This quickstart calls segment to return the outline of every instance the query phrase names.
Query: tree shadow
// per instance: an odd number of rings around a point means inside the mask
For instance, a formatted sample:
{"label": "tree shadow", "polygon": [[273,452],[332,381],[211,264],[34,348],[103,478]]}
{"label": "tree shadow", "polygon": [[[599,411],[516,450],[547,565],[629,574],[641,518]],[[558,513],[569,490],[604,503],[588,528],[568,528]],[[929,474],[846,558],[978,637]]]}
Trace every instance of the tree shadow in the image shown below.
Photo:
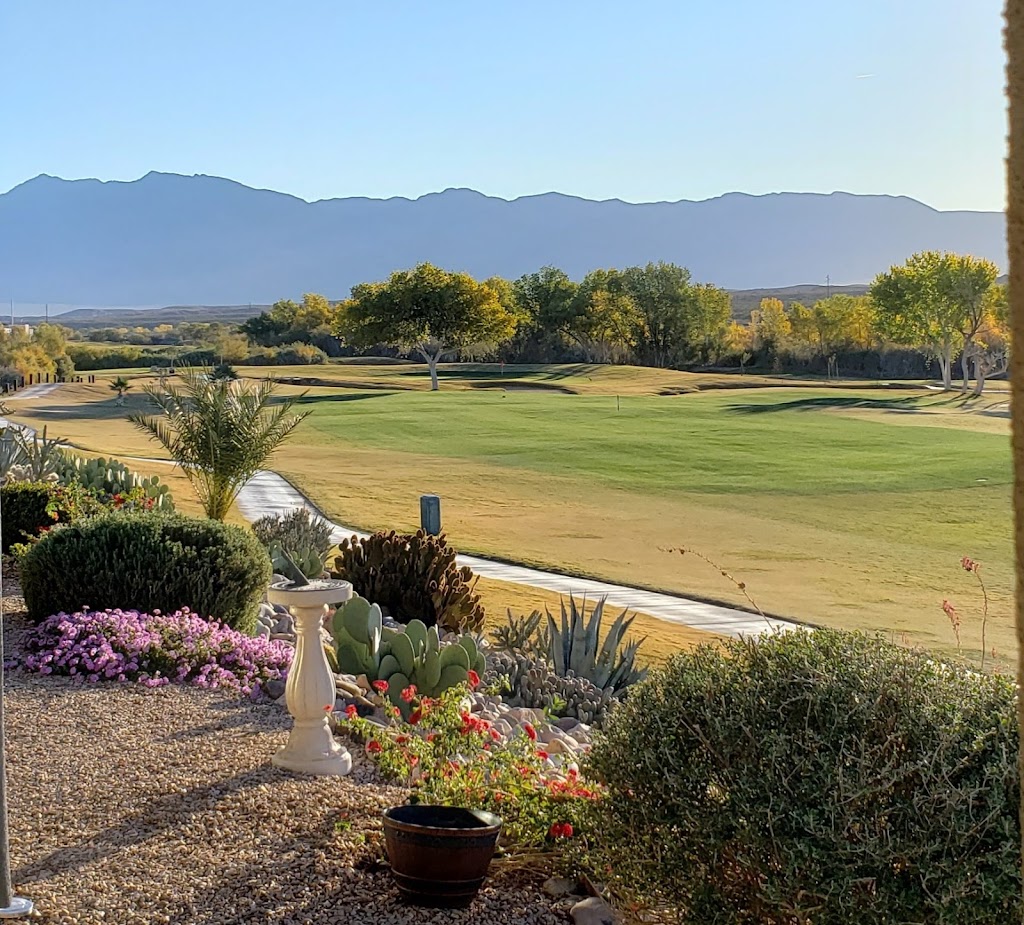
{"label": "tree shadow", "polygon": [[[921,411],[920,400],[916,395],[900,398],[871,398],[844,396],[827,396],[823,397],[804,398],[766,403],[737,403],[726,407],[728,412],[736,414],[764,414],[788,411],[812,411],[839,408],[853,408],[871,410],[906,412]],[[946,399],[929,403],[929,406],[949,403]]]}
{"label": "tree shadow", "polygon": [[[303,395],[290,399],[296,405],[316,404],[340,402],[347,402],[393,396],[399,393],[396,391],[370,391],[364,392],[311,396]],[[274,400],[274,403],[282,403],[289,400],[285,396]]]}

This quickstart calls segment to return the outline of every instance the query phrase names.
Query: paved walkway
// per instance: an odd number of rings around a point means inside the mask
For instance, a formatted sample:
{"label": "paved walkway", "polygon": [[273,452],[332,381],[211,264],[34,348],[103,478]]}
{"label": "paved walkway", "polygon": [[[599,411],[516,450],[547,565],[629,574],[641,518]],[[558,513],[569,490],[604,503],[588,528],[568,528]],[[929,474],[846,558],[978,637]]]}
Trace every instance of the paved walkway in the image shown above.
{"label": "paved walkway", "polygon": [[[673,595],[642,590],[595,580],[566,576],[468,555],[460,555],[457,563],[470,567],[476,574],[492,579],[539,588],[561,594],[587,595],[590,599],[605,595],[611,608],[637,610],[663,620],[727,636],[753,636],[772,630],[792,629],[799,625],[780,620],[765,618],[741,610],[704,603]],[[319,516],[324,516],[295,487],[277,473],[262,470],[242,490],[237,499],[238,510],[250,521],[269,514],[285,514],[297,508],[305,508]],[[365,533],[332,522],[334,542],[350,536],[366,537]]]}

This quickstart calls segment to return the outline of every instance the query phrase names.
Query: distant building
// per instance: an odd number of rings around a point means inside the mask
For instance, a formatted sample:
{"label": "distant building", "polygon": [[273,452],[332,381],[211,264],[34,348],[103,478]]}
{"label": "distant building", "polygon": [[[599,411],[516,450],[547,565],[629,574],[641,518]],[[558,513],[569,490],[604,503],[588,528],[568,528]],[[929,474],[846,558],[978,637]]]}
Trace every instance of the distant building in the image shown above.
{"label": "distant building", "polygon": [[16,324],[12,326],[10,325],[4,325],[3,328],[4,333],[8,335],[12,334],[12,331],[19,333],[24,333],[27,337],[31,337],[34,329],[30,324]]}

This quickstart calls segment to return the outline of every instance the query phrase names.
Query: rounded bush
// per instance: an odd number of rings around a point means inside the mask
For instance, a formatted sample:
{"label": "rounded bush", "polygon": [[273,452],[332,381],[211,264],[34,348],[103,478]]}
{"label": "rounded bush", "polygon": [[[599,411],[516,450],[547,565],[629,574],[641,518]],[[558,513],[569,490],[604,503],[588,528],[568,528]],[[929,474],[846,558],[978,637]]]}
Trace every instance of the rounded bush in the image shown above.
{"label": "rounded bush", "polygon": [[37,623],[59,612],[115,608],[171,612],[185,608],[249,634],[254,629],[259,603],[272,574],[265,550],[250,530],[210,520],[148,513],[110,513],[66,526],[47,534],[24,555],[21,562],[22,588],[30,617]]}
{"label": "rounded bush", "polygon": [[620,883],[638,899],[678,910],[682,920],[703,923],[858,925],[906,922],[984,925],[1021,920],[1019,792],[1015,687],[1009,678],[984,676],[872,637],[822,630],[812,633],[794,632],[681,654],[632,690],[630,698],[611,715],[590,756],[591,772],[607,784],[601,849]]}

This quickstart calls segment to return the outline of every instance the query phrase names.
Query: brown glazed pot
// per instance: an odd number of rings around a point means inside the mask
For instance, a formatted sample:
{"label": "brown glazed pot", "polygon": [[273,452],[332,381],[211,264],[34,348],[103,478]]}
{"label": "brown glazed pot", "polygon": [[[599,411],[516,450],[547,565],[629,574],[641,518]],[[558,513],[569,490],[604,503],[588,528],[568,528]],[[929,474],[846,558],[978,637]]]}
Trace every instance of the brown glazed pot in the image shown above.
{"label": "brown glazed pot", "polygon": [[443,907],[466,907],[472,902],[485,878],[501,828],[501,819],[491,813],[446,806],[415,804],[391,808],[383,814],[387,852],[396,883],[403,898],[416,905]]}

